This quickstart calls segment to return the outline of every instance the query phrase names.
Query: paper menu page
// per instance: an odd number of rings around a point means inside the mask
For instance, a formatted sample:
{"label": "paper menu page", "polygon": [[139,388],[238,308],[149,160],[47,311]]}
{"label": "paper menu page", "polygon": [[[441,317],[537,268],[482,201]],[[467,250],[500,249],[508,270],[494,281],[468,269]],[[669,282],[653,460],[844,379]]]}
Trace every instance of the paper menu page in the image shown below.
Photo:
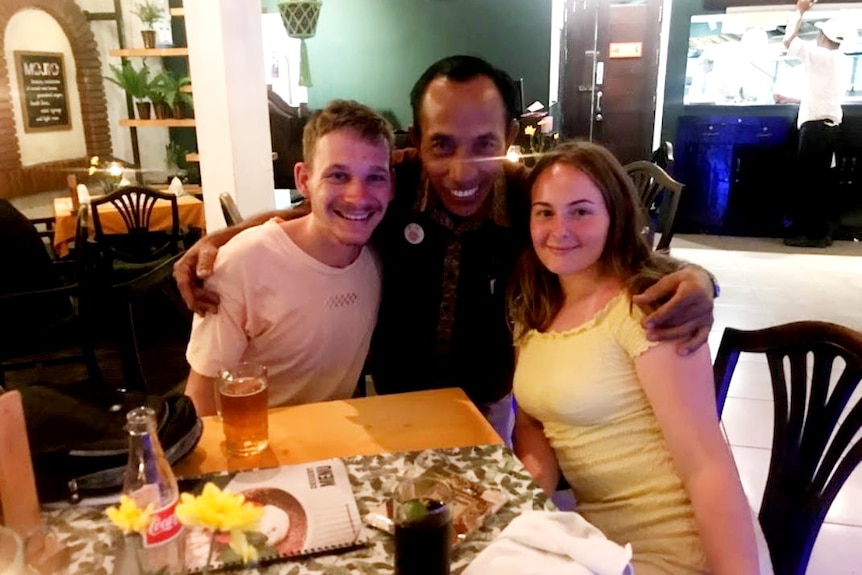
{"label": "paper menu page", "polygon": [[[249,542],[256,547],[262,560],[275,560],[352,547],[361,544],[363,539],[362,524],[345,465],[339,458],[316,462],[236,473],[224,487],[230,492],[243,494],[247,500],[264,508],[264,513],[257,532],[248,535]],[[190,571],[204,567],[209,549],[210,534],[194,530],[187,535],[186,563]],[[227,534],[216,536],[216,565],[231,564],[239,559],[229,547]]]}

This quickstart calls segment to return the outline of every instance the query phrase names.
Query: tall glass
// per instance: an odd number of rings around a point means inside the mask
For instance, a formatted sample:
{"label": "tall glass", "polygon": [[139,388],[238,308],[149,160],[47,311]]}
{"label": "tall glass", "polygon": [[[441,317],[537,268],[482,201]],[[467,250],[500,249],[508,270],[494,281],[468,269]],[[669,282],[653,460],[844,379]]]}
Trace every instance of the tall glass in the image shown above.
{"label": "tall glass", "polygon": [[452,518],[451,513],[452,491],[444,481],[426,477],[418,477],[400,481],[393,494],[393,517],[395,525],[395,575],[450,575],[452,535]]}
{"label": "tall glass", "polygon": [[227,450],[230,454],[243,456],[257,454],[264,450],[268,445],[268,388],[266,367],[258,364],[244,363],[235,368],[222,370],[217,386],[217,402],[224,429]]}

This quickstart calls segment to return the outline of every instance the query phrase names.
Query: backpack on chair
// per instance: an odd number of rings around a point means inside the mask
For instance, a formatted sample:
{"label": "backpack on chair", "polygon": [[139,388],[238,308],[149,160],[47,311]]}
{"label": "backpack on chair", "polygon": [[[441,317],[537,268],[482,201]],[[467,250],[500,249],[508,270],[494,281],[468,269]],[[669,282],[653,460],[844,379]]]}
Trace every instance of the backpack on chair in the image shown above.
{"label": "backpack on chair", "polygon": [[128,442],[125,428],[127,412],[136,407],[146,406],[155,409],[158,425],[158,435],[168,461],[173,464],[193,450],[202,435],[202,424],[190,399],[183,395],[169,397],[101,388],[83,384],[63,385],[33,384],[20,388],[40,502],[67,500],[75,502],[84,497],[121,491],[128,454]]}

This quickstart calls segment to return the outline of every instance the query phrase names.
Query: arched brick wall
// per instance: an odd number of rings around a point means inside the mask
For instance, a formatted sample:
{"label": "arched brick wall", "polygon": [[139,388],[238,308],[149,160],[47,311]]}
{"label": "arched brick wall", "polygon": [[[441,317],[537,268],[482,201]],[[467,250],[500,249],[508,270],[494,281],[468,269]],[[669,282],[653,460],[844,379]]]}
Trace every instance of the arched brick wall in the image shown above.
{"label": "arched brick wall", "polygon": [[[0,4],[0,48],[5,45],[5,33],[11,17],[22,8],[38,8],[51,15],[59,24],[68,38],[75,61],[77,72],[76,77],[80,98],[85,140],[88,157],[93,155],[108,156],[112,155],[112,147],[102,71],[97,45],[89,23],[80,7],[73,0],[3,0]],[[15,64],[6,62],[4,53],[0,49],[0,196],[10,197],[66,187],[66,175],[70,169],[86,167],[88,161],[84,158],[22,167],[13,113],[11,89],[9,70]]]}

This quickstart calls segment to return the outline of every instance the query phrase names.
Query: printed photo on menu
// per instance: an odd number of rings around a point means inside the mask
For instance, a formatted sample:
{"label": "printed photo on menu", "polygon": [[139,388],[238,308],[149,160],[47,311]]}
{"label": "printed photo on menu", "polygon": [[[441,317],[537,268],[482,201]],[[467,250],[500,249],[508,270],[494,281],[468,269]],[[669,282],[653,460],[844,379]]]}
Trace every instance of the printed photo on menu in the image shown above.
{"label": "printed photo on menu", "polygon": [[[258,531],[247,534],[248,541],[258,549],[259,562],[265,564],[318,553],[352,549],[364,544],[362,523],[344,463],[339,458],[323,461],[265,469],[207,476],[183,481],[185,489],[190,481],[196,488],[202,488],[205,481],[211,481],[233,493],[243,494],[246,500],[264,508]],[[206,562],[211,539],[210,533],[194,529],[186,534],[186,565],[190,573],[200,572]],[[212,565],[224,569],[240,561],[229,545],[229,534],[216,536]]]}

